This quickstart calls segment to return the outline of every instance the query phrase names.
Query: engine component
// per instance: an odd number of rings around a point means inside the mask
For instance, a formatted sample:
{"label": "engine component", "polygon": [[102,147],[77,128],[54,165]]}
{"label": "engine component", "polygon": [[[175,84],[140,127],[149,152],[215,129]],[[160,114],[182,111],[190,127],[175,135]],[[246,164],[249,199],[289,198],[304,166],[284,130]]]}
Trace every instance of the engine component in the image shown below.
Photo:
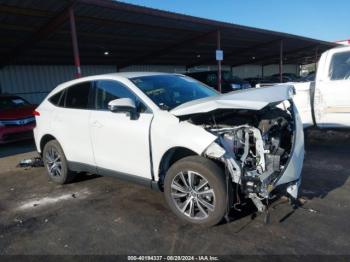
{"label": "engine component", "polygon": [[292,136],[293,124],[289,113],[278,108],[271,108],[262,112],[258,121],[250,121],[250,123],[257,122],[257,125],[243,124],[235,126],[224,124],[222,118],[220,125],[215,125],[207,126],[207,129],[218,137],[215,146],[210,146],[206,152],[206,156],[218,159],[224,162],[231,176],[233,182],[240,185],[242,191],[247,197],[252,199],[259,211],[264,211],[265,207],[261,200],[269,198],[271,192],[274,188],[274,183],[281,173],[289,157],[292,141]]}
{"label": "engine component", "polygon": [[257,198],[259,197],[255,194],[251,194],[250,193],[249,198],[251,198],[254,204],[257,208],[259,212],[264,212],[266,209],[266,207],[262,202],[260,198]]}

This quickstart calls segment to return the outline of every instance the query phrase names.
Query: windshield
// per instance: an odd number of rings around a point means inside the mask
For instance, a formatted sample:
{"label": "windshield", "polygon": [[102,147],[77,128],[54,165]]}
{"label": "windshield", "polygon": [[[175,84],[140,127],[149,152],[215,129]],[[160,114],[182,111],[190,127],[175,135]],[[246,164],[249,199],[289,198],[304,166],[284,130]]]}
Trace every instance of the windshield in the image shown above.
{"label": "windshield", "polygon": [[155,75],[153,76],[146,76],[133,78],[129,79],[151,99],[154,103],[158,105],[161,109],[170,110],[184,103],[194,100],[211,96],[215,96],[220,94],[213,89],[191,78],[179,75]]}
{"label": "windshield", "polygon": [[29,105],[29,103],[23,99],[19,97],[0,97],[0,110],[16,108],[26,107],[25,106]]}

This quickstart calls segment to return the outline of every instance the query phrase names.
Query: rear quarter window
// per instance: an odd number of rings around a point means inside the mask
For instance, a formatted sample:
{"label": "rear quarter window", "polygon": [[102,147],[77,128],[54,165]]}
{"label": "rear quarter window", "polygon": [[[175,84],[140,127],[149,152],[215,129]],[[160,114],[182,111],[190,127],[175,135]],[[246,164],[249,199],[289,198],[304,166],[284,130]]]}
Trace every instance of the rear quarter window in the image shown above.
{"label": "rear quarter window", "polygon": [[84,82],[72,86],[70,87],[66,90],[65,105],[66,108],[81,109],[88,109],[89,101],[89,96],[91,88],[91,82]]}
{"label": "rear quarter window", "polygon": [[60,106],[60,100],[61,102],[63,95],[64,91],[65,90],[61,91],[52,96],[48,99],[52,104],[56,106]]}

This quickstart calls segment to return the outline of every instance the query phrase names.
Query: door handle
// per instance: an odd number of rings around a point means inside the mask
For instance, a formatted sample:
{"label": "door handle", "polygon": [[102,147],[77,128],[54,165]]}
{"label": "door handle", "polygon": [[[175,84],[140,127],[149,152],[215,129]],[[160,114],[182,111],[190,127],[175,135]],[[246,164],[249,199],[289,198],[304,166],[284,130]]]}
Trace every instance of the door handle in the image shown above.
{"label": "door handle", "polygon": [[96,120],[92,122],[92,126],[95,127],[100,128],[104,126],[97,120]]}

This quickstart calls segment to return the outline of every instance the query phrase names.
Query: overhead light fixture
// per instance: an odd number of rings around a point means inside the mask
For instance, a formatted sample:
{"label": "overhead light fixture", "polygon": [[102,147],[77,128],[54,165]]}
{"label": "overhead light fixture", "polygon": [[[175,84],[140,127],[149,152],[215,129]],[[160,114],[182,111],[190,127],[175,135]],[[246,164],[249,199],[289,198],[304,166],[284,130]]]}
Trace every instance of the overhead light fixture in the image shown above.
{"label": "overhead light fixture", "polygon": [[252,60],[255,60],[255,56],[254,57],[253,55]]}
{"label": "overhead light fixture", "polygon": [[109,51],[105,51],[104,54],[106,56],[108,56],[110,54]]}
{"label": "overhead light fixture", "polygon": [[202,56],[199,54],[197,54],[196,57],[199,58]]}

